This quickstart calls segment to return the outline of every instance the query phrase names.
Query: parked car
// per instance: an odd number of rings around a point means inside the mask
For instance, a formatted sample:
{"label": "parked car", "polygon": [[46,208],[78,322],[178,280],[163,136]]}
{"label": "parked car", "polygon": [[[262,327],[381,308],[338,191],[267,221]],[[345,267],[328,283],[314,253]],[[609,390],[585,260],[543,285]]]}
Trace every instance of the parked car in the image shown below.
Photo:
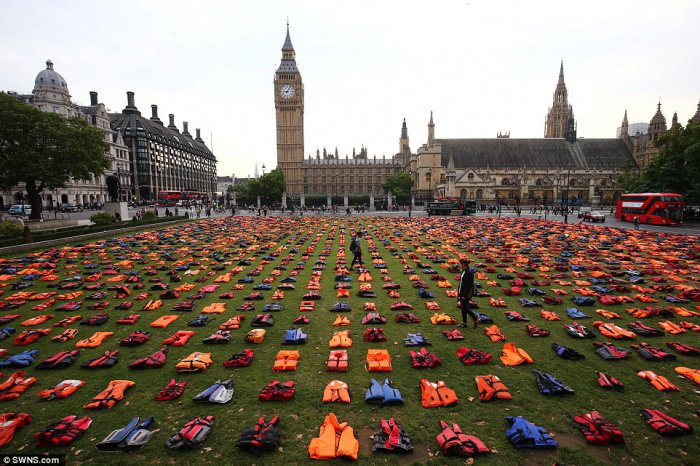
{"label": "parked car", "polygon": [[61,206],[61,212],[77,212],[80,210],[80,206],[78,204],[74,203],[63,203]]}
{"label": "parked car", "polygon": [[583,218],[586,213],[590,213],[591,212],[591,208],[589,207],[581,207],[578,212],[578,218]]}
{"label": "parked car", "polygon": [[26,215],[30,215],[32,211],[31,205],[23,205],[19,204],[21,205],[12,205],[9,210],[8,213],[9,215],[18,216]]}
{"label": "parked car", "polygon": [[603,213],[599,212],[595,212],[589,211],[590,212],[585,212],[582,217],[583,221],[598,222],[603,223],[601,222],[605,222],[605,216]]}

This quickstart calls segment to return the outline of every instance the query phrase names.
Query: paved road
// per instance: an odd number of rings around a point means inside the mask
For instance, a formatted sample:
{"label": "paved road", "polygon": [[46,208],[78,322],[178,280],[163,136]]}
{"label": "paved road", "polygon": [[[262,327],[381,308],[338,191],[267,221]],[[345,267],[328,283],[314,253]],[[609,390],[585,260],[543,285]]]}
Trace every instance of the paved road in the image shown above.
{"label": "paved road", "polygon": [[[644,230],[700,236],[700,225],[663,226],[647,225],[641,224],[639,230]],[[58,219],[80,220],[79,224],[88,224],[90,216],[98,211],[84,211],[74,213],[56,214]],[[378,211],[361,213],[354,212],[350,215],[359,216],[375,216],[408,217],[408,212],[403,211],[395,212]],[[605,223],[595,224],[624,229],[633,229],[633,224],[629,222],[622,222],[607,214]],[[544,220],[544,214],[532,214],[527,211],[523,211],[521,218],[536,218]],[[564,222],[563,215],[554,215],[548,214],[546,220],[549,221]],[[576,213],[568,216],[568,222],[576,226],[580,220]],[[411,212],[412,217],[426,217],[427,213],[421,210]],[[267,215],[276,216],[282,215],[289,216],[288,212],[271,211]],[[216,218],[230,215],[230,212],[218,213],[212,212],[212,218]],[[474,217],[496,217],[498,214],[478,213]],[[518,217],[514,212],[502,212],[501,217]],[[237,215],[255,216],[257,212],[242,212],[238,211]],[[53,213],[44,212],[44,219],[53,219]],[[159,207],[158,212],[161,217],[165,215],[165,207]],[[345,210],[341,208],[335,216],[345,216]],[[129,216],[133,217],[137,209],[129,209]],[[307,213],[305,215],[317,216],[321,213]],[[201,217],[206,218],[203,211]],[[147,210],[153,210],[152,206]]]}

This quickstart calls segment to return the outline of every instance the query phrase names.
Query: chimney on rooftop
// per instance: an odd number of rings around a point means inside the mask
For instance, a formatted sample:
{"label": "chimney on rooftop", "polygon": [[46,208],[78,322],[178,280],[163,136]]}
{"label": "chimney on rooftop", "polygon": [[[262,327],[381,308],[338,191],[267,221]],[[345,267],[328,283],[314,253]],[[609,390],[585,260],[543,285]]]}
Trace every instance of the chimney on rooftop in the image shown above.
{"label": "chimney on rooftop", "polygon": [[140,111],[136,108],[134,101],[134,92],[128,90],[127,95],[127,105],[122,112],[122,113],[127,114],[134,114],[141,115]]}
{"label": "chimney on rooftop", "polygon": [[196,136],[195,140],[198,142],[204,142],[202,138],[201,137],[200,130],[198,127],[196,130]]}
{"label": "chimney on rooftop", "polygon": [[91,106],[95,106],[98,105],[98,93],[94,91],[90,91],[90,104]]}
{"label": "chimney on rooftop", "polygon": [[154,122],[162,125],[163,124],[161,120],[159,119],[158,114],[158,106],[154,104],[151,105],[152,111],[152,115],[150,119],[150,120]]}
{"label": "chimney on rooftop", "polygon": [[183,130],[182,134],[187,136],[191,136],[191,135],[188,130],[188,122],[184,121],[183,122]]}
{"label": "chimney on rooftop", "polygon": [[174,114],[169,114],[169,123],[168,128],[178,133],[180,132],[178,128],[175,126],[174,119]]}

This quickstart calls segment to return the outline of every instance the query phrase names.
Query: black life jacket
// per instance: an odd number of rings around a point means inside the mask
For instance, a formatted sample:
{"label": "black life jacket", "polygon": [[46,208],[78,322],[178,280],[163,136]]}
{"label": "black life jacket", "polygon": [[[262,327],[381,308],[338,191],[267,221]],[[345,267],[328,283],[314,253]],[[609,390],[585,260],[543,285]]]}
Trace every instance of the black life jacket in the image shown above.
{"label": "black life jacket", "polygon": [[651,337],[656,336],[663,336],[664,332],[657,329],[652,328],[638,321],[639,322],[628,323],[627,326],[638,335],[643,336]]}
{"label": "black life jacket", "polygon": [[53,356],[48,358],[37,365],[35,368],[39,370],[46,369],[60,369],[68,367],[73,364],[76,360],[77,356],[80,354],[80,350],[74,350],[70,351],[63,351],[58,353]]}
{"label": "black life jacket", "polygon": [[573,418],[573,422],[581,431],[589,443],[600,445],[607,445],[610,443],[620,444],[625,443],[624,435],[614,423],[606,420],[596,411],[591,412],[578,415]]}
{"label": "black life jacket", "polygon": [[640,356],[645,359],[654,361],[675,360],[676,356],[666,352],[662,350],[651,346],[644,342],[642,342],[638,345],[631,345],[631,348],[635,349]]}
{"label": "black life jacket", "polygon": [[597,373],[598,379],[598,383],[601,387],[605,388],[609,388],[620,391],[624,390],[624,384],[613,377],[607,373],[598,371]]}
{"label": "black life jacket", "polygon": [[197,327],[203,327],[208,324],[211,319],[208,316],[204,315],[200,315],[188,322],[188,326]]}
{"label": "black life jacket", "polygon": [[260,455],[263,451],[275,451],[278,447],[281,435],[279,427],[279,417],[275,416],[267,422],[264,417],[260,417],[256,425],[244,431],[236,444],[237,447],[248,451],[256,455]]}
{"label": "black life jacket", "polygon": [[167,354],[169,350],[167,347],[163,347],[163,348],[144,358],[139,359],[131,363],[128,367],[137,369],[156,368],[163,366],[165,363],[167,358]]}
{"label": "black life jacket", "polygon": [[262,401],[287,401],[292,399],[295,393],[294,381],[280,382],[278,380],[274,380],[262,390],[258,397]]}
{"label": "black life jacket", "polygon": [[81,367],[88,369],[109,368],[115,365],[119,360],[119,349],[111,352],[106,350],[103,355],[86,361],[81,364]]}
{"label": "black life jacket", "polygon": [[194,310],[196,306],[195,302],[190,300],[186,300],[186,301],[181,302],[172,307],[172,311],[185,312],[189,312]]}
{"label": "black life jacket", "polygon": [[596,348],[596,352],[604,359],[612,360],[627,359],[631,353],[629,351],[621,347],[617,347],[610,343],[592,342]]}
{"label": "black life jacket", "polygon": [[223,366],[231,368],[236,367],[246,367],[251,365],[254,355],[254,351],[251,349],[246,349],[238,353],[233,354],[230,358],[223,362]]}
{"label": "black life jacket", "polygon": [[210,335],[203,340],[203,343],[210,344],[224,344],[230,342],[231,338],[231,330],[218,330],[218,331]]}
{"label": "black life jacket", "polygon": [[166,446],[172,449],[178,449],[183,447],[187,447],[191,449],[200,449],[203,443],[209,435],[214,424],[215,420],[215,416],[207,416],[205,417],[197,417],[187,422],[183,428],[166,442]]}
{"label": "black life jacket", "polygon": [[563,346],[556,343],[552,343],[551,346],[557,355],[558,356],[564,359],[571,360],[578,360],[583,359],[586,357],[574,349]]}
{"label": "black life jacket", "polygon": [[385,324],[387,321],[387,319],[379,314],[375,312],[371,312],[366,314],[362,321],[362,324]]}
{"label": "black life jacket", "polygon": [[542,394],[546,395],[573,394],[574,390],[551,375],[537,370],[532,371],[536,378],[536,382],[539,390]]}
{"label": "black life jacket", "polygon": [[274,324],[274,320],[271,314],[259,314],[251,321],[251,325],[255,327],[272,327]]}
{"label": "black life jacket", "polygon": [[381,420],[381,428],[373,434],[372,451],[385,451],[406,453],[413,451],[413,445],[408,435],[401,425],[393,418]]}
{"label": "black life jacket", "polygon": [[673,418],[658,410],[648,409],[640,410],[640,413],[645,422],[654,430],[658,433],[665,436],[675,436],[687,434],[693,432],[693,427],[674,418]]}
{"label": "black life jacket", "polygon": [[155,400],[158,401],[168,401],[178,399],[182,395],[187,384],[186,381],[179,382],[172,378],[165,387],[156,395]]}
{"label": "black life jacket", "polygon": [[103,324],[107,322],[110,316],[106,313],[99,313],[92,316],[87,319],[80,322],[80,325],[98,326]]}
{"label": "black life jacket", "polygon": [[119,304],[120,305],[115,306],[115,309],[120,310],[127,310],[131,308],[133,304],[131,301],[125,301]]}

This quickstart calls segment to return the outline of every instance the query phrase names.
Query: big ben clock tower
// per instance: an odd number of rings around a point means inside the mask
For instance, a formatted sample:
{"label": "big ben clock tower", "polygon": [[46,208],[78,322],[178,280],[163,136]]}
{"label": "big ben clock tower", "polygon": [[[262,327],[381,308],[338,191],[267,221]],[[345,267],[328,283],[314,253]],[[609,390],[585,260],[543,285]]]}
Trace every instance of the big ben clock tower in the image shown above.
{"label": "big ben clock tower", "polygon": [[295,61],[295,52],[290,37],[288,23],[287,26],[287,34],[282,50],[282,59],[274,78],[274,95],[276,114],[277,165],[283,172],[286,183],[286,193],[291,194],[302,194],[303,190],[301,166],[303,162],[304,142],[303,116],[304,112],[304,91],[301,76]]}

